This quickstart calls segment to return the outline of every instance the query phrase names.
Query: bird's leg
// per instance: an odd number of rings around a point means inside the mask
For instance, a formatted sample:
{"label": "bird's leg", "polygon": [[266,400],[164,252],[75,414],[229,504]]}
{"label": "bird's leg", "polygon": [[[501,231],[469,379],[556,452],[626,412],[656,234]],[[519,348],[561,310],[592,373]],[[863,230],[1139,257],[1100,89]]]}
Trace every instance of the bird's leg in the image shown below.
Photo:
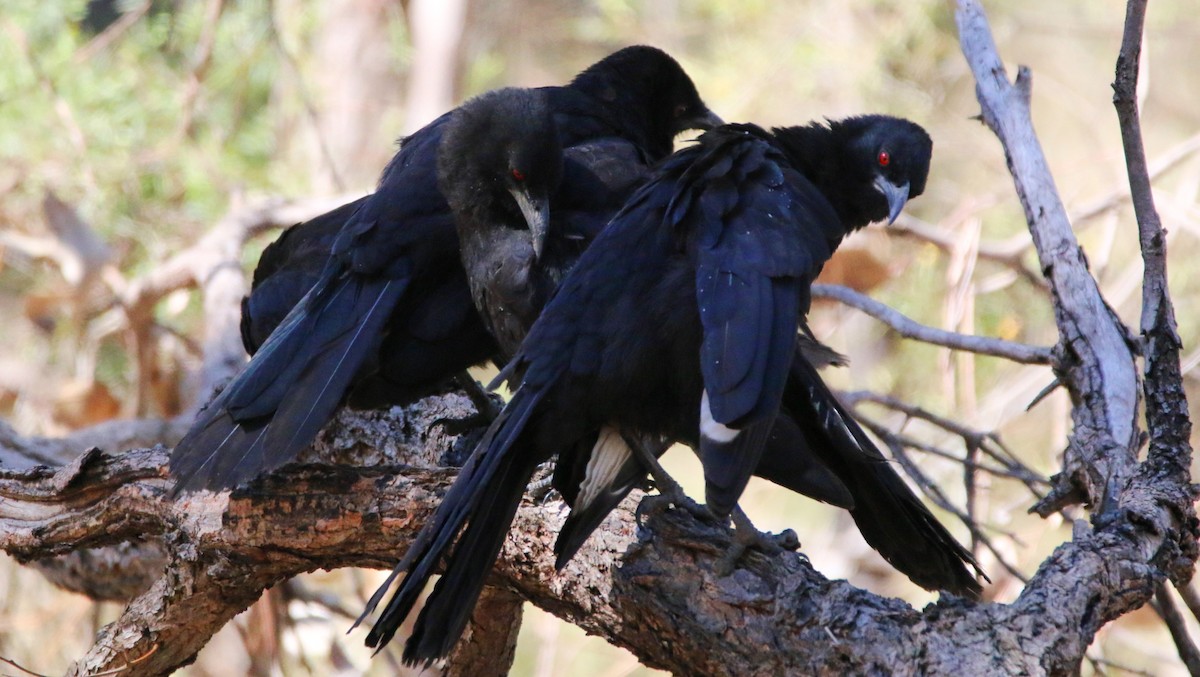
{"label": "bird's leg", "polygon": [[467,396],[480,414],[485,417],[488,422],[493,421],[500,413],[502,405],[498,404],[492,395],[477,381],[468,373],[464,371],[455,375],[454,382]]}
{"label": "bird's leg", "polygon": [[461,465],[471,453],[483,432],[498,416],[502,407],[465,370],[450,378],[447,385],[451,388],[459,390],[471,401],[474,412],[460,417],[454,412],[450,415],[435,419],[432,423],[440,425],[447,434],[459,438],[453,443],[453,448],[444,455],[443,462],[453,465]]}
{"label": "bird's leg", "polygon": [[465,370],[451,377],[448,385],[463,392],[471,402],[475,412],[460,418],[452,415],[436,419],[433,423],[441,425],[446,434],[457,437],[449,450],[443,455],[442,462],[449,465],[461,466],[468,458],[486,429],[497,417],[502,407]]}
{"label": "bird's leg", "polygon": [[529,483],[527,491],[531,499],[538,504],[545,504],[549,499],[554,490],[553,482],[554,478],[554,463],[544,463],[539,465]]}
{"label": "bird's leg", "polygon": [[650,513],[657,512],[670,505],[683,509],[699,519],[711,522],[715,516],[705,507],[700,505],[688,497],[679,484],[667,472],[658,459],[670,445],[668,441],[661,442],[655,452],[651,451],[644,440],[622,433],[622,437],[632,451],[648,470],[659,495],[658,498],[650,496],[644,498],[637,511],[639,522],[643,513],[643,504]]}
{"label": "bird's leg", "polygon": [[760,532],[753,524],[740,506],[735,506],[731,516],[734,526],[733,537],[730,549],[716,561],[714,569],[719,576],[725,576],[732,573],[737,563],[750,547],[756,548],[771,556],[778,555],[785,551],[796,551],[801,545],[794,530],[787,529],[777,534]]}

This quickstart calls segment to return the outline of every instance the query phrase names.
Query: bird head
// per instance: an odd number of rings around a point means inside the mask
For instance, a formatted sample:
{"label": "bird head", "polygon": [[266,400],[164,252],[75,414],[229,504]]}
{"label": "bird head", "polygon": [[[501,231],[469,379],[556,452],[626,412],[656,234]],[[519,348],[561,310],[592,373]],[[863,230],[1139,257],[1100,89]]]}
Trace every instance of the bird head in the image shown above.
{"label": "bird head", "polygon": [[621,49],[589,67],[573,80],[570,87],[585,92],[603,102],[604,114],[620,127],[619,133],[639,143],[654,162],[672,153],[675,135],[688,130],[708,130],[724,122],[704,104],[691,79],[675,59],[657,48],[646,46],[632,46]]}
{"label": "bird head", "polygon": [[774,129],[773,134],[791,164],[817,186],[840,217],[843,234],[877,221],[893,222],[908,201],[924,192],[933,143],[923,128],[907,120],[883,115],[867,115],[822,123],[816,122],[801,126]]}
{"label": "bird head", "polygon": [[477,226],[523,228],[528,230],[534,255],[540,257],[544,250],[550,222],[550,199],[562,181],[563,155],[553,117],[543,94],[535,90],[507,88],[486,93],[462,105],[447,124],[438,153],[438,180],[443,193],[455,214],[460,228]]}
{"label": "bird head", "polygon": [[529,230],[533,252],[536,258],[541,258],[549,231],[550,215],[550,198],[560,185],[562,174],[562,152],[554,135],[550,139],[532,138],[524,132],[533,131],[526,129],[512,137],[507,147],[507,190],[520,212]]}
{"label": "bird head", "polygon": [[923,128],[907,120],[881,115],[870,115],[851,118],[831,123],[831,129],[844,145],[843,167],[858,201],[858,215],[851,222],[868,222],[886,220],[889,225],[896,220],[908,200],[923,193],[931,159],[932,141]]}

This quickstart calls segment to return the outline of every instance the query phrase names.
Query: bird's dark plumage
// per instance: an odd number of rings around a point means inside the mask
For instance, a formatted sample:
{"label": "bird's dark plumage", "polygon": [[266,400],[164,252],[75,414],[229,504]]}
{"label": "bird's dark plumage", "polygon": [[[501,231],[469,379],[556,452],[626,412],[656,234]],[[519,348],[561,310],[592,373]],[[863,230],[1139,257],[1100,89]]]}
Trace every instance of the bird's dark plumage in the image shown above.
{"label": "bird's dark plumage", "polygon": [[[449,112],[403,141],[400,150],[385,169],[376,192],[361,201],[332,241],[331,254],[311,287],[262,344],[247,367],[198,416],[195,424],[171,454],[171,470],[177,478],[176,491],[229,488],[286,463],[309,443],[349,392],[366,403],[409,399],[425,394],[431,386],[494,354],[494,345],[473,310],[451,212],[437,185],[436,160]],[[569,86],[541,88],[554,119],[562,147],[613,137],[632,142],[647,163],[669,154],[675,133],[709,123],[713,118],[680,66],[665,53],[650,47],[630,47],[617,52],[583,71]],[[262,334],[251,319],[252,337]],[[253,293],[247,307],[257,308]]]}
{"label": "bird's dark plumage", "polygon": [[[556,142],[555,124],[539,91],[507,89],[488,93],[461,106],[448,124],[439,153],[439,182],[456,217],[463,260],[477,308],[506,358],[514,353],[552,293],[583,250],[649,171],[633,143],[619,138],[598,139],[564,149]],[[574,459],[591,460],[592,454],[563,454],[553,484],[576,510],[558,545],[561,563],[570,558],[599,520],[639,482],[646,472],[639,460],[625,448],[623,437],[612,430],[576,443],[588,448],[600,443],[590,475],[586,463],[573,463]],[[849,509],[853,504],[841,483],[795,441],[791,429],[782,424],[770,437],[777,455],[754,472],[802,493]],[[654,440],[638,440],[651,454],[666,447]],[[816,349],[820,344],[806,339],[804,347]]]}
{"label": "bird's dark plumage", "polygon": [[[376,407],[406,404],[445,385],[449,378],[464,367],[484,361],[497,354],[497,345],[473,309],[463,269],[451,266],[440,274],[422,279],[423,293],[409,296],[389,316],[378,352],[355,376],[346,400],[356,407]],[[242,302],[241,333],[245,349],[251,357],[319,278],[330,258],[332,245],[342,227],[371,196],[366,196],[289,229],[265,249],[254,272],[251,292]]]}
{"label": "bird's dark plumage", "polygon": [[[767,132],[750,124],[719,127],[664,163],[584,252],[501,375],[518,388],[394,573],[406,576],[367,638],[370,646],[385,644],[409,613],[437,564],[445,561],[445,572],[421,611],[404,653],[408,662],[428,662],[446,654],[462,632],[517,507],[524,486],[536,465],[558,453],[555,482],[573,508],[556,547],[561,565],[645,471],[630,455],[627,440],[682,441],[699,450],[705,470],[707,503],[716,514],[728,516],[754,467],[774,481],[805,483],[804,476],[837,477],[821,486],[827,498],[879,521],[863,530],[887,558],[923,585],[972,594],[979,589],[963,564],[974,562],[917,500],[863,435],[830,433],[829,411],[841,411],[808,363],[798,358],[797,326],[809,307],[809,285],[845,235],[870,221],[894,218],[907,198],[923,192],[931,145],[925,132],[912,123],[878,115]],[[884,537],[893,529],[921,542],[907,547],[938,554],[924,564],[896,550],[901,540]],[[777,451],[792,452],[786,459],[760,459]],[[371,601],[368,614],[387,590],[384,585]],[[883,489],[891,498],[876,499],[871,493]]]}
{"label": "bird's dark plumage", "polygon": [[505,361],[513,355],[566,272],[648,173],[647,161],[635,143],[619,137],[598,138],[564,148],[558,142],[557,126],[546,96],[541,91],[509,88],[486,93],[461,106],[450,120],[439,153],[439,184],[455,216],[462,259],[476,308],[491,334],[496,338]]}
{"label": "bird's dark plumage", "polygon": [[250,294],[243,299],[240,328],[244,348],[249,355],[253,356],[291,309],[308,291],[319,278],[329,256],[329,252],[340,229],[370,196],[346,204],[303,223],[297,224],[285,230],[279,238],[264,249],[254,272]]}

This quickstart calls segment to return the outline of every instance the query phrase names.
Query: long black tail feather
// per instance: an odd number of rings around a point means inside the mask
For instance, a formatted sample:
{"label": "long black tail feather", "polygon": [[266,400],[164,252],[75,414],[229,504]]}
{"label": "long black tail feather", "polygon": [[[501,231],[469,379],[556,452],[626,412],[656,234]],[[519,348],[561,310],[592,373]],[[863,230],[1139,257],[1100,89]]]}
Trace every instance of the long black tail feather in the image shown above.
{"label": "long black tail feather", "polygon": [[333,414],[362,364],[378,347],[386,320],[406,289],[406,280],[367,282],[351,277],[320,281],[274,331],[243,371],[198,415],[196,423],[171,453],[171,469],[177,480],[173,494],[191,490],[230,488],[287,463],[309,444]]}
{"label": "long black tail feather", "polygon": [[946,590],[975,598],[979,598],[981,587],[974,574],[986,577],[971,554],[957,541],[913,493],[862,429],[840,404],[811,365],[797,353],[792,365],[783,400],[784,409],[791,415],[809,443],[809,447],[845,486],[853,500],[852,516],[865,540],[891,564],[921,587],[932,590]]}
{"label": "long black tail feather", "polygon": [[[367,646],[380,648],[386,644],[411,612],[418,598],[441,561],[446,560],[446,569],[418,617],[404,654],[407,663],[430,662],[446,654],[460,637],[505,538],[524,491],[539,459],[526,442],[517,443],[543,394],[531,388],[521,388],[496,419],[427,524],[423,528],[389,578],[372,597],[358,622],[371,614],[401,571],[405,576],[366,638]],[[450,547],[461,531],[457,544]]]}

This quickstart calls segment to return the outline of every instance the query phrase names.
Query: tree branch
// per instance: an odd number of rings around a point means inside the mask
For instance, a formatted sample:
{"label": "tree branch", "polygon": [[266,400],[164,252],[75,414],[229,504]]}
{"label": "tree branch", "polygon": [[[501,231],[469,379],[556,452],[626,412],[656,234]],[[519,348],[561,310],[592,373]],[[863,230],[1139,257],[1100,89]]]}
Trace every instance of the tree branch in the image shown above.
{"label": "tree branch", "polygon": [[1044,273],[1049,282],[1060,340],[1056,350],[1055,366],[1076,404],[1072,412],[1074,428],[1065,453],[1064,472],[1057,476],[1055,490],[1038,508],[1043,514],[1078,501],[1106,510],[1116,508],[1117,493],[1134,470],[1139,439],[1136,423],[1139,398],[1138,379],[1126,330],[1105,302],[1088,268],[1085,256],[1075,239],[1030,118],[1031,75],[1027,68],[1019,68],[1016,82],[1009,82],[982,9],[976,0],[959,0],[956,16],[962,49],[975,77],[983,121],[1000,138]]}
{"label": "tree branch", "polygon": [[[492,583],[633,652],[645,664],[688,675],[749,675],[885,671],[900,674],[976,674],[988,670],[993,654],[982,647],[1022,646],[1005,659],[1011,668],[1040,673],[1078,664],[1092,631],[1149,598],[1155,571],[1142,558],[1159,550],[1171,527],[1161,514],[1139,515],[1080,542],[1059,547],[1014,605],[974,605],[947,599],[919,613],[897,600],[885,599],[818,575],[803,557],[790,553],[770,558],[754,553],[729,577],[714,574],[714,563],[729,545],[730,532],[695,520],[683,511],[649,515],[638,528],[634,517],[637,495],[618,509],[562,574],[555,572],[552,545],[566,513],[560,503],[523,505],[507,541]],[[167,449],[160,447],[110,455],[93,449],[66,468],[0,472],[0,546],[23,561],[160,534],[170,559],[166,572],[103,632],[72,675],[118,668],[132,656],[146,656],[138,674],[166,674],[191,660],[212,634],[270,586],[302,572],[346,566],[390,567],[436,506],[456,472],[431,466],[461,441],[446,430],[470,428],[465,396],[447,395],[388,413],[343,412],[300,464],[233,493],[191,495],[175,503],[165,501]],[[1056,630],[1027,637],[1020,629],[1033,622]],[[386,440],[382,449],[363,440]]]}
{"label": "tree branch", "polygon": [[1146,371],[1147,423],[1151,438],[1150,453],[1152,461],[1170,466],[1163,471],[1172,473],[1178,481],[1188,481],[1191,457],[1190,435],[1191,425],[1182,379],[1179,354],[1181,341],[1177,333],[1175,316],[1168,289],[1165,233],[1155,206],[1142,138],[1136,96],[1138,69],[1147,0],[1129,0],[1120,54],[1117,60],[1113,102],[1118,115],[1144,267],[1143,300],[1140,327],[1146,342]]}
{"label": "tree branch", "polygon": [[1171,594],[1169,584],[1165,581],[1160,581],[1156,587],[1155,593],[1156,609],[1166,625],[1177,648],[1180,657],[1187,668],[1190,675],[1194,677],[1200,674],[1200,651],[1189,637],[1186,622]]}
{"label": "tree branch", "polygon": [[[204,292],[204,361],[197,398],[190,412],[208,399],[208,395],[244,363],[244,352],[238,333],[240,301],[248,290],[241,266],[241,253],[249,237],[271,228],[286,227],[313,217],[358,196],[293,201],[280,198],[267,199],[248,206],[235,207],[192,245],[114,291],[127,318],[127,326],[134,332],[140,375],[150,373],[155,362],[150,336],[154,306],[165,296],[179,289],[200,286]],[[148,380],[139,376],[138,412],[143,413],[146,407]]]}
{"label": "tree branch", "polygon": [[1050,349],[995,338],[966,335],[920,324],[885,304],[844,286],[825,284],[813,284],[812,293],[813,297],[832,299],[857,309],[883,322],[904,337],[953,349],[1004,358],[1024,364],[1050,364],[1052,358]]}
{"label": "tree branch", "polygon": [[[1013,87],[1007,80],[977,2],[960,0],[958,17],[964,52],[976,73],[986,120],[1003,142],[1053,299],[1061,337],[1053,364],[1074,397],[1074,429],[1056,503],[1091,499],[1103,508],[1091,527],[1081,522],[1073,541],[1060,545],[1035,573],[1015,602],[974,604],[948,597],[922,611],[823,577],[799,554],[750,555],[729,575],[717,575],[715,564],[730,545],[730,533],[676,510],[634,517],[637,494],[622,503],[563,573],[555,572],[552,546],[565,515],[561,503],[522,505],[490,582],[632,652],[646,665],[694,675],[1074,673],[1100,626],[1149,602],[1163,578],[1186,579],[1196,559],[1197,524],[1186,474],[1186,402],[1178,397],[1178,364],[1161,334],[1148,359],[1152,379],[1175,379],[1147,399],[1152,449],[1146,464],[1136,465],[1138,384],[1127,337],[1104,303],[1068,228],[1028,120],[1028,72]],[[231,493],[190,495],[177,502],[166,501],[166,448],[136,449],[116,456],[92,449],[64,468],[0,469],[0,547],[26,562],[85,548],[159,536],[169,561],[166,571],[105,630],[71,674],[93,674],[137,663],[138,674],[166,674],[189,662],[217,629],[260,596],[262,590],[300,572],[345,566],[390,567],[454,481],[455,470],[434,466],[468,445],[479,421],[451,394],[388,413],[342,414],[300,463]],[[1152,331],[1168,326],[1169,303],[1158,304]]]}
{"label": "tree branch", "polygon": [[[1190,443],[1191,424],[1180,364],[1180,340],[1168,287],[1166,264],[1166,235],[1155,206],[1142,138],[1136,93],[1139,63],[1147,2],[1143,0],[1129,0],[1120,53],[1116,63],[1113,100],[1118,116],[1144,268],[1142,307],[1140,327],[1146,344],[1144,384],[1147,426],[1150,437],[1146,481],[1169,482],[1189,486],[1192,450]],[[1186,626],[1165,581],[1158,581],[1157,588],[1158,605],[1182,659],[1191,674],[1200,674],[1200,653],[1187,634]],[[1196,518],[1189,503],[1181,516],[1192,531],[1193,539],[1183,545],[1180,560],[1195,560],[1197,548],[1195,537],[1197,529]],[[1186,584],[1194,570],[1182,561],[1166,572],[1177,584]]]}

